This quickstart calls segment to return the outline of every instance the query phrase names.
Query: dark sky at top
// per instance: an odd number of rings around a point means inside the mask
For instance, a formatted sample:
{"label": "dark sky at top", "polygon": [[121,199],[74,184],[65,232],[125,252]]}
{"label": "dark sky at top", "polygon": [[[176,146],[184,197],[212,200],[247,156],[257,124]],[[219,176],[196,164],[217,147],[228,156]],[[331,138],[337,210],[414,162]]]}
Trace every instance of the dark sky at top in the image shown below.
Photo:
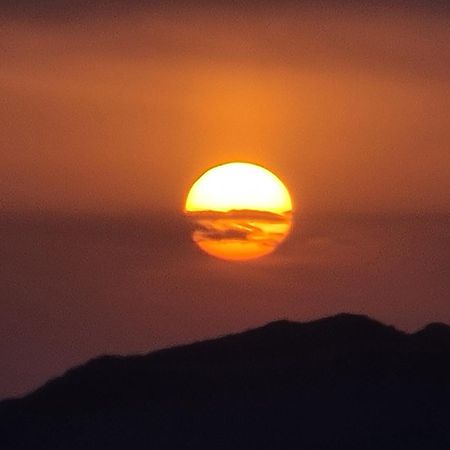
{"label": "dark sky at top", "polygon": [[38,2],[31,0],[4,0],[1,5],[1,10],[5,13],[17,16],[61,17],[80,16],[91,14],[105,15],[109,13],[164,10],[164,9],[221,8],[247,10],[253,11],[268,8],[275,10],[287,7],[292,8],[332,8],[341,10],[346,9],[378,9],[391,10],[397,8],[405,10],[430,11],[437,13],[449,13],[450,9],[448,2],[444,0],[372,0],[358,1],[324,0],[319,1],[305,0],[296,1],[282,0],[277,2],[268,0],[264,1],[252,0],[196,0],[192,1],[180,0],[153,1],[143,0],[45,0]]}

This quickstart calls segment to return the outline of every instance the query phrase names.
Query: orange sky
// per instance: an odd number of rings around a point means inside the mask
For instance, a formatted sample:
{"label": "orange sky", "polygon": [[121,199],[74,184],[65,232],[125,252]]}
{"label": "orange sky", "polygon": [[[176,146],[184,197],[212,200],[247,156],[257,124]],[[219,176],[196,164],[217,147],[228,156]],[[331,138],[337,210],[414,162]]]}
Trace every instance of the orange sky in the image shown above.
{"label": "orange sky", "polygon": [[266,8],[253,11],[211,8],[153,11],[122,16],[94,15],[82,18],[35,20],[25,17],[5,19],[1,24],[2,62],[0,69],[0,147],[3,153],[0,168],[0,197],[3,210],[42,209],[72,211],[181,209],[189,183],[210,166],[233,159],[254,161],[272,169],[287,183],[297,204],[307,210],[398,211],[448,211],[450,204],[450,129],[448,120],[450,108],[450,66],[448,17],[428,11],[379,9],[366,11]]}

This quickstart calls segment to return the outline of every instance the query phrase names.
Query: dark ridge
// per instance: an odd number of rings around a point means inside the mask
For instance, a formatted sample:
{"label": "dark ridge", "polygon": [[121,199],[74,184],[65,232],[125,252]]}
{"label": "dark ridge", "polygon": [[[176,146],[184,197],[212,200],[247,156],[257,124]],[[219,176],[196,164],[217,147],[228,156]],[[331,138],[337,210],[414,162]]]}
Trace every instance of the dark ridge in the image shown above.
{"label": "dark ridge", "polygon": [[418,336],[430,335],[431,336],[441,336],[446,338],[450,338],[450,326],[446,324],[437,322],[433,323],[431,323],[415,333]]}
{"label": "dark ridge", "polygon": [[281,320],[239,333],[137,356],[102,356],[70,371],[23,398],[0,402],[0,449],[145,449],[279,449],[285,450],[303,448],[348,450],[449,449],[450,439],[450,369],[449,326],[441,324],[431,324],[417,333],[407,334],[362,315],[341,314],[306,323]]}
{"label": "dark ridge", "polygon": [[450,326],[442,323],[431,323],[425,327],[414,334],[414,336],[418,341],[423,343],[429,348],[436,348],[434,349],[445,348],[450,350]]}

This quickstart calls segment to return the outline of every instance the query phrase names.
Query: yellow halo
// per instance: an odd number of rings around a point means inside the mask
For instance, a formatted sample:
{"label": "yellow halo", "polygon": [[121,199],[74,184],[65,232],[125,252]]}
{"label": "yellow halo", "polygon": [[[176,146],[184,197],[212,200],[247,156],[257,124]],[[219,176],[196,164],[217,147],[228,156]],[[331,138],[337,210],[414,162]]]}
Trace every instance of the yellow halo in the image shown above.
{"label": "yellow halo", "polygon": [[193,239],[202,250],[211,255],[228,260],[241,260],[257,258],[272,252],[287,235],[291,227],[292,202],[288,191],[280,179],[268,170],[258,165],[244,162],[232,162],[213,167],[204,173],[192,186],[186,199],[185,212],[195,225]]}

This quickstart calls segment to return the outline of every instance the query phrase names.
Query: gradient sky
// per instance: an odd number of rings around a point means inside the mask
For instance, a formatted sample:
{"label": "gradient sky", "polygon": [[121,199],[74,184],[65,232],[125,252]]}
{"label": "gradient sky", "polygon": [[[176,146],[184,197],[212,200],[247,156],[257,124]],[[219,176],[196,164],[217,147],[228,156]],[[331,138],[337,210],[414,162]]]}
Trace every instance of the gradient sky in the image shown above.
{"label": "gradient sky", "polygon": [[[76,364],[103,353],[134,353],[238,330],[280,318],[307,320],[344,311],[363,313],[410,331],[437,319],[450,323],[450,50],[450,9],[447,2],[365,2],[343,9],[337,1],[301,3],[289,2],[156,2],[150,9],[141,2],[39,2],[19,0],[0,5],[0,360],[3,371],[0,386],[0,398],[21,394]],[[232,264],[205,257],[190,241],[191,228],[180,213],[190,184],[208,167],[231,160],[251,161],[272,169],[288,186],[296,206],[294,232],[276,254],[252,263]]]}
{"label": "gradient sky", "polygon": [[51,8],[52,2],[44,2],[40,9],[23,0],[0,22],[1,62],[0,69],[0,147],[3,153],[0,168],[0,198],[3,209],[99,210],[179,209],[190,182],[211,165],[235,159],[255,161],[274,170],[287,183],[300,208],[339,211],[448,211],[450,205],[449,96],[450,51],[450,12],[423,8],[368,7],[356,9],[299,7],[274,3],[252,9],[251,2],[221,8],[219,3],[188,8],[178,1],[171,6],[118,14],[104,8],[89,9],[90,2],[82,2],[80,8]]}

